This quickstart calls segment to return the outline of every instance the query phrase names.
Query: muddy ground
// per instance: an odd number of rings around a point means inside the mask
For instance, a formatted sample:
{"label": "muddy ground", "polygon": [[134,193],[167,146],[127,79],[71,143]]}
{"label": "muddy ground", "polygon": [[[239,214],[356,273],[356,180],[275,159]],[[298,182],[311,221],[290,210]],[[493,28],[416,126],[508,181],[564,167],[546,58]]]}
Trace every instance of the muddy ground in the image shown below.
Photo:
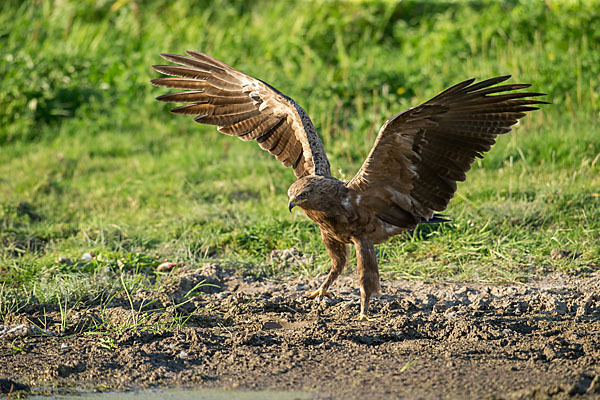
{"label": "muddy ground", "polygon": [[[132,300],[136,314],[123,293],[107,303],[74,309],[61,335],[23,337],[6,331],[0,342],[0,378],[17,383],[48,392],[79,390],[123,390],[153,387],[210,387],[252,389],[310,390],[316,398],[409,398],[487,398],[491,399],[600,398],[600,271],[594,269],[572,274],[541,276],[524,285],[496,285],[383,280],[383,294],[372,303],[372,322],[358,322],[359,298],[354,273],[343,277],[334,285],[335,300],[305,301],[306,290],[317,288],[322,279],[304,278],[273,280],[239,276],[210,263],[201,268],[175,267],[172,282],[157,293],[137,292]],[[44,315],[40,307],[29,307],[10,317],[9,324],[40,322]],[[178,308],[182,317],[191,315],[184,326],[165,327],[164,315],[173,315],[171,306],[190,300]],[[45,326],[56,332],[61,323],[59,310],[46,307]],[[185,296],[202,280],[219,286],[200,286],[201,293]],[[122,329],[135,321],[139,328]]]}

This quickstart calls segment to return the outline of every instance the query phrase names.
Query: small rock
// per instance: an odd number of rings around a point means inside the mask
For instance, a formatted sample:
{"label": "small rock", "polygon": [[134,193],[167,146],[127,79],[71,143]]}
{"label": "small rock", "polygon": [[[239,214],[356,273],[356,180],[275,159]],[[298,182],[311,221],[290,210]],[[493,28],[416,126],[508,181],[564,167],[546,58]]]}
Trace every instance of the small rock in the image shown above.
{"label": "small rock", "polygon": [[53,336],[54,334],[49,331],[43,330],[34,326],[29,326],[22,324],[20,325],[6,326],[0,325],[0,337],[5,339],[10,340],[14,339],[18,337],[24,337],[38,335],[49,335]]}
{"label": "small rock", "polygon": [[160,272],[169,271],[173,269],[174,267],[179,266],[184,264],[181,262],[175,263],[166,261],[162,263],[155,269]]}
{"label": "small rock", "polygon": [[88,262],[92,260],[94,257],[93,253],[91,252],[86,252],[81,256],[81,260]]}
{"label": "small rock", "polygon": [[61,347],[59,348],[63,349],[67,349],[69,347],[68,344],[64,343],[61,343]]}
{"label": "small rock", "polygon": [[189,354],[187,352],[183,351],[181,351],[178,356],[179,358],[184,359],[188,358],[189,356]]}
{"label": "small rock", "polygon": [[270,330],[281,329],[282,327],[283,326],[279,323],[274,321],[270,321],[263,323],[262,328],[264,330]]}

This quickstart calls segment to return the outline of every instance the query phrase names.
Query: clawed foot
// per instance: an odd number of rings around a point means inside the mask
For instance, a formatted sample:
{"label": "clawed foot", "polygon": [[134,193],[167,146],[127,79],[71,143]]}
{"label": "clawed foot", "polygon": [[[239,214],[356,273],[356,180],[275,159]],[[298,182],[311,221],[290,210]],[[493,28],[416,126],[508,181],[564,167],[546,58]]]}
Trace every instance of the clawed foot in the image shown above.
{"label": "clawed foot", "polygon": [[359,321],[365,321],[372,322],[376,320],[374,318],[370,318],[366,315],[362,313],[357,317],[358,322]]}
{"label": "clawed foot", "polygon": [[318,297],[320,298],[318,299],[323,299],[323,297],[334,298],[333,294],[325,289],[321,288],[319,288],[319,289],[313,292],[309,292],[307,295],[308,300],[309,299],[314,299]]}

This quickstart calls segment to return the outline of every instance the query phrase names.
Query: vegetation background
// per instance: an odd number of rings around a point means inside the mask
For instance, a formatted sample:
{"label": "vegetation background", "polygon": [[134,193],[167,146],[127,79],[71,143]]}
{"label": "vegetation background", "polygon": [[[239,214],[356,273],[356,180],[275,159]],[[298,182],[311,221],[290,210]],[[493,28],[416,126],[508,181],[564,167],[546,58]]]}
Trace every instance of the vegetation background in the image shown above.
{"label": "vegetation background", "polygon": [[[77,0],[33,1],[4,0],[0,7],[0,316],[27,302],[58,302],[85,298],[120,286],[125,280],[152,284],[163,275],[154,268],[165,260],[197,266],[209,260],[260,275],[315,274],[328,271],[328,260],[315,226],[300,212],[288,214],[286,191],[294,176],[255,145],[224,136],[187,118],[168,113],[169,106],[153,100],[164,91],[149,84],[156,76],[150,65],[164,63],[158,53],[201,50],[269,83],[291,96],[308,111],[321,135],[337,178],[348,179],[359,168],[383,122],[396,113],[426,100],[448,86],[468,78],[512,74],[512,82],[530,83],[553,103],[525,118],[512,133],[501,138],[485,159],[476,163],[447,211],[453,222],[417,229],[378,247],[381,269],[387,277],[505,282],[526,281],[531,274],[600,266],[600,4],[595,1],[347,1],[297,1]],[[269,262],[270,251],[294,247],[314,256],[314,262],[290,268]]]}

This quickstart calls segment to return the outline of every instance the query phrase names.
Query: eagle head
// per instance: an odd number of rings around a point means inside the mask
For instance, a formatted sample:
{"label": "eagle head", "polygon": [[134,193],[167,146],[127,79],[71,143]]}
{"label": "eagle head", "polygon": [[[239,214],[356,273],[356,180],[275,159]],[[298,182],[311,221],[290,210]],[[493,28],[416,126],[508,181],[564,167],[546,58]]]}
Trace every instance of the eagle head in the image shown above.
{"label": "eagle head", "polygon": [[289,199],[288,208],[290,212],[296,206],[306,209],[321,210],[330,199],[332,195],[337,194],[340,188],[344,188],[343,183],[335,178],[317,175],[309,175],[301,178],[292,184],[288,190],[288,195]]}

